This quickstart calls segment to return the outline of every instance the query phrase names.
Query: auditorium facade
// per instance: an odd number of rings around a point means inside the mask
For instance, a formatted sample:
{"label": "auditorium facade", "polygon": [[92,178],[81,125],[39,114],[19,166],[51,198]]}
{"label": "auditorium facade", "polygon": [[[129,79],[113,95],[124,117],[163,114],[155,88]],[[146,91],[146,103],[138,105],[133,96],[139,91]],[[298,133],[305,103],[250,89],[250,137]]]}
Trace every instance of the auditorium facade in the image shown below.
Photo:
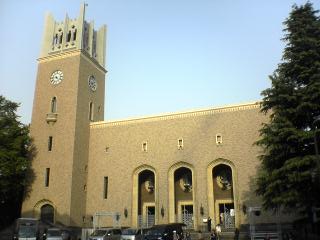
{"label": "auditorium facade", "polygon": [[[78,18],[72,19],[67,16],[63,21],[55,21],[51,13],[46,16],[41,52],[38,61],[38,68],[31,125],[31,132],[37,152],[32,164],[35,177],[30,191],[23,204],[22,216],[37,217],[45,221],[78,227],[111,226],[116,224],[122,226],[149,226],[162,223],[183,222],[191,229],[201,230],[210,216],[213,224],[221,224],[227,228],[233,228],[249,222],[250,208],[261,206],[261,202],[254,193],[254,181],[259,165],[258,157],[262,150],[254,144],[259,138],[259,130],[269,117],[260,112],[260,106],[258,102],[176,113],[114,121],[104,121],[105,85],[107,69],[105,65],[106,39],[106,25],[96,30],[93,23],[85,21],[85,5],[82,5]],[[272,222],[272,216],[262,211],[257,221]]]}

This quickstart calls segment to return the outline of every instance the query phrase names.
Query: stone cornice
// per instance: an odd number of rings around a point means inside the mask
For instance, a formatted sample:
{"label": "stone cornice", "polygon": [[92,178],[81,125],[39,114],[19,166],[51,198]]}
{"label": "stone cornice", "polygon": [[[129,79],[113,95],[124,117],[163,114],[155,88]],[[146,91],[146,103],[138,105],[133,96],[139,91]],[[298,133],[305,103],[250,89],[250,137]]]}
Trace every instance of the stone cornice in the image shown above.
{"label": "stone cornice", "polygon": [[81,55],[79,56],[86,58],[91,63],[95,65],[98,69],[104,73],[108,72],[107,71],[106,69],[99,64],[96,60],[89,56],[89,54],[84,51],[76,49],[72,50],[69,50],[64,52],[60,52],[55,54],[52,54],[49,56],[38,58],[37,60],[39,63],[46,62],[54,60],[58,60],[63,59],[69,57]]}
{"label": "stone cornice", "polygon": [[217,114],[222,113],[239,111],[255,109],[260,108],[260,102],[255,102],[249,103],[244,104],[234,105],[219,107],[210,109],[203,109],[191,111],[184,112],[170,113],[162,115],[148,116],[137,118],[127,119],[112,121],[102,121],[98,122],[90,123],[90,128],[103,128],[112,126],[125,125],[139,123],[151,122],[158,121],[174,119],[193,117],[200,116]]}

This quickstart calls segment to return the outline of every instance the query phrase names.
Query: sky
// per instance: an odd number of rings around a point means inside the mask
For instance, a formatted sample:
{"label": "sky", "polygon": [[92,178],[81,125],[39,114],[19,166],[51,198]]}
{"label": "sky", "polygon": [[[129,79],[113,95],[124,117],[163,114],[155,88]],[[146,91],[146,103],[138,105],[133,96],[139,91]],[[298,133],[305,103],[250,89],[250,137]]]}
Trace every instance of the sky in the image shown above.
{"label": "sky", "polygon": [[[108,72],[106,76],[105,103],[105,121],[114,120],[216,107],[258,101],[262,99],[260,92],[270,86],[269,77],[281,61],[282,53],[285,43],[281,41],[284,26],[283,22],[289,15],[293,4],[301,5],[307,2],[303,0],[267,0],[145,0],[87,0],[86,21],[94,20],[96,29],[106,23],[107,30],[106,68]],[[43,31],[45,12],[51,12],[57,21],[63,21],[66,13],[72,18],[78,17],[80,6],[83,1],[73,0],[0,0],[0,21],[1,25],[0,44],[0,94],[12,101],[20,103],[18,113],[22,122],[26,124],[30,123],[37,70],[37,58],[39,57]],[[320,9],[320,1],[312,0],[315,9]]]}

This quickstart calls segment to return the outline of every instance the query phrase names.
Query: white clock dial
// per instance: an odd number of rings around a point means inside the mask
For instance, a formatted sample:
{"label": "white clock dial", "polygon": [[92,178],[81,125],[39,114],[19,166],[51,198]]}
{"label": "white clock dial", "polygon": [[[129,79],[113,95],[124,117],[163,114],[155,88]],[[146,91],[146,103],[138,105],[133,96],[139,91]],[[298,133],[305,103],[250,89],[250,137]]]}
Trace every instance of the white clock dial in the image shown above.
{"label": "white clock dial", "polygon": [[51,84],[55,85],[60,83],[63,79],[63,74],[61,70],[56,70],[58,71],[53,72],[50,78],[50,80]]}
{"label": "white clock dial", "polygon": [[90,76],[88,82],[88,84],[90,88],[92,91],[96,91],[97,87],[97,82],[95,78],[93,77],[95,76]]}

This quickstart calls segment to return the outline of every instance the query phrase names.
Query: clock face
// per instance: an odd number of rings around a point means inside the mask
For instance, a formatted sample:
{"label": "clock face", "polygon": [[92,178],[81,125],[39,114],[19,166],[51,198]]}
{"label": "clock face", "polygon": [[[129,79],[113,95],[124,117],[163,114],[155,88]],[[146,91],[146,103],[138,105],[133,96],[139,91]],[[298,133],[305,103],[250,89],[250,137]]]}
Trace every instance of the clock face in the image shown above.
{"label": "clock face", "polygon": [[97,83],[95,78],[93,77],[95,76],[90,76],[88,82],[88,84],[90,88],[92,91],[96,91],[97,87]]}
{"label": "clock face", "polygon": [[53,72],[50,79],[51,84],[55,85],[60,83],[63,79],[63,75],[62,71],[58,70],[54,72]]}

